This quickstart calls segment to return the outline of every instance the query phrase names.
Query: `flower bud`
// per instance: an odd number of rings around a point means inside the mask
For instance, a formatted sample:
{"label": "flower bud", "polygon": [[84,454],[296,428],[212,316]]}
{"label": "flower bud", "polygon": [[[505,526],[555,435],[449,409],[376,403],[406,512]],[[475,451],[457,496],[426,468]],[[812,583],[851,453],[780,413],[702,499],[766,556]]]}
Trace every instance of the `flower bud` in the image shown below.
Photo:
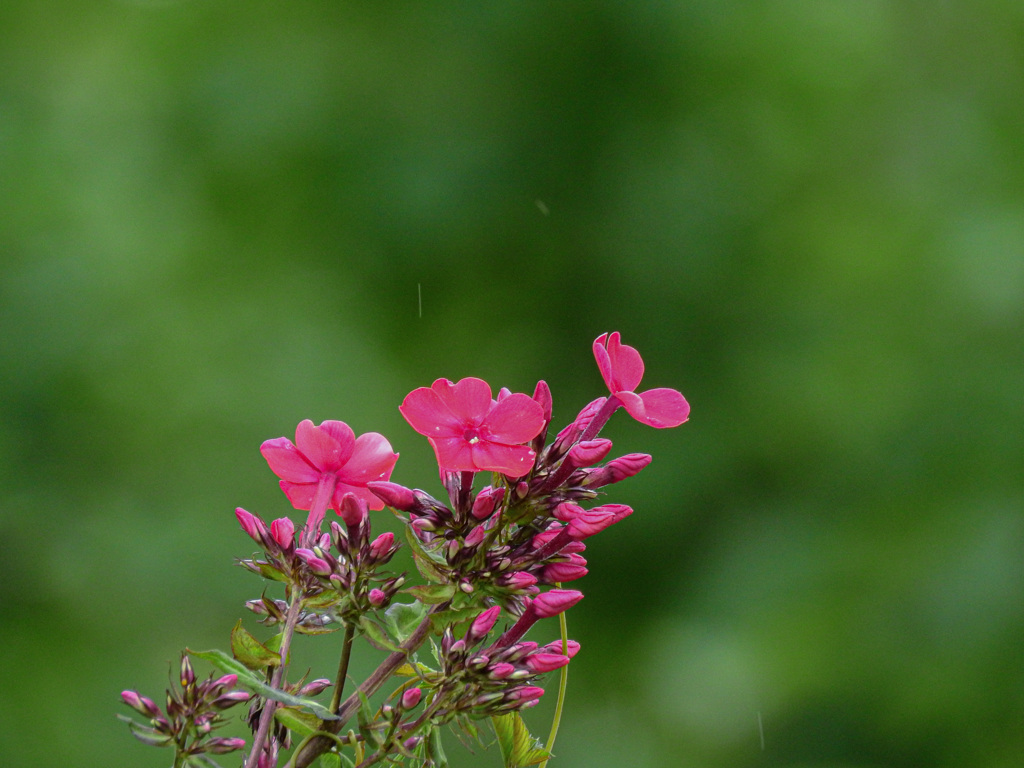
{"label": "flower bud", "polygon": [[184,688],[194,683],[196,678],[190,662],[188,656],[183,654],[181,658],[180,669],[180,674],[181,686]]}
{"label": "flower bud", "polygon": [[244,739],[233,737],[218,737],[206,741],[204,745],[206,751],[215,754],[223,754],[243,748],[246,743]]}
{"label": "flower bud", "polygon": [[527,702],[538,700],[545,692],[542,688],[535,686],[523,686],[507,693],[505,696],[505,702],[516,702],[523,705]]}
{"label": "flower bud", "polygon": [[260,545],[263,546],[267,532],[266,526],[261,519],[240,507],[235,510],[236,516],[243,530]]}
{"label": "flower bud", "polygon": [[306,697],[317,695],[334,684],[329,679],[321,678],[309,682],[299,689],[298,695]]}
{"label": "flower bud", "polygon": [[612,449],[612,441],[604,438],[580,442],[569,449],[567,459],[576,467],[591,467],[604,459]]}
{"label": "flower bud", "polygon": [[329,576],[333,570],[330,564],[325,560],[309,549],[300,548],[295,550],[295,554],[308,566],[313,573],[319,576]]}
{"label": "flower bud", "polygon": [[650,463],[652,457],[648,454],[632,453],[609,461],[605,466],[589,471],[583,483],[587,488],[595,488],[621,481],[638,473]]}
{"label": "flower bud", "polygon": [[380,588],[372,588],[368,594],[368,600],[371,605],[375,607],[379,607],[385,603],[387,599],[387,595]]}
{"label": "flower bud", "polygon": [[581,510],[568,524],[567,531],[574,540],[581,540],[597,533],[632,514],[632,509],[626,505],[616,504],[608,504],[589,510]]}
{"label": "flower bud", "polygon": [[483,526],[477,526],[464,538],[464,545],[468,548],[477,547],[484,539],[486,532]]}
{"label": "flower bud", "polygon": [[474,645],[489,634],[497,621],[501,611],[500,606],[492,606],[481,613],[474,619],[466,635],[467,643]]}
{"label": "flower bud", "polygon": [[154,718],[160,716],[160,710],[152,700],[146,697],[141,696],[137,692],[129,690],[124,690],[121,694],[123,700],[126,704],[147,717]]}
{"label": "flower bud", "polygon": [[502,576],[497,582],[501,585],[516,590],[526,590],[536,585],[538,581],[537,577],[524,571],[520,571]]}
{"label": "flower bud", "polygon": [[530,608],[539,618],[549,618],[560,614],[577,603],[583,598],[583,594],[576,590],[553,589],[537,596],[531,603]]}
{"label": "flower bud", "polygon": [[478,520],[485,520],[491,515],[496,507],[504,497],[505,493],[505,486],[500,487],[488,486],[480,491],[477,495],[474,501],[471,512],[472,516]]}
{"label": "flower bud", "polygon": [[398,510],[408,512],[416,506],[416,499],[412,490],[399,484],[386,481],[370,481],[365,486],[388,506]]}
{"label": "flower bud", "polygon": [[273,521],[271,525],[271,534],[275,542],[283,549],[288,549],[293,545],[294,539],[294,523],[288,518],[280,518]]}
{"label": "flower bud", "polygon": [[544,380],[539,380],[532,397],[542,408],[545,425],[551,421],[552,413],[553,401],[550,389]]}
{"label": "flower bud", "polygon": [[383,563],[394,554],[394,547],[395,537],[392,532],[385,532],[376,537],[370,545],[370,554],[374,562]]}
{"label": "flower bud", "polygon": [[[563,644],[562,640],[555,640],[542,647],[540,650],[547,653],[554,653],[563,654]],[[580,644],[576,641],[570,639],[566,641],[566,655],[571,659],[579,652]]]}
{"label": "flower bud", "polygon": [[351,493],[347,493],[342,496],[341,502],[337,511],[349,528],[357,528],[367,516],[368,512],[368,507],[366,502],[362,499]]}
{"label": "flower bud", "polygon": [[223,694],[215,699],[211,704],[217,709],[225,709],[240,703],[248,701],[251,697],[248,691],[241,690],[234,690]]}
{"label": "flower bud", "polygon": [[528,669],[535,673],[546,673],[562,667],[569,663],[570,657],[557,653],[549,653],[540,651],[528,656],[525,663]]}
{"label": "flower bud", "polygon": [[542,578],[545,583],[565,582],[581,578],[589,572],[586,566],[586,560],[579,555],[570,553],[568,562],[557,562],[548,564],[544,569],[542,573]]}
{"label": "flower bud", "polygon": [[212,682],[210,688],[214,690],[219,690],[233,688],[237,682],[237,674],[226,674]]}
{"label": "flower bud", "polygon": [[417,706],[421,699],[422,695],[422,690],[417,687],[406,689],[402,695],[401,700],[401,704],[404,709],[411,709]]}

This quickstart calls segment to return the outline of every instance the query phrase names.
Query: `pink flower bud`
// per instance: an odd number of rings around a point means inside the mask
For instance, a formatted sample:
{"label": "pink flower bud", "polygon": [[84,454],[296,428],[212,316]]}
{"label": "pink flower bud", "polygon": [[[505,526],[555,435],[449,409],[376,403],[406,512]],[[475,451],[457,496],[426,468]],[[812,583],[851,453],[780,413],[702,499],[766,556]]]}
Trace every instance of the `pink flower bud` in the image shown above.
{"label": "pink flower bud", "polygon": [[295,550],[295,554],[307,565],[314,574],[321,576],[327,576],[331,574],[333,569],[328,562],[309,549],[300,548]]}
{"label": "pink flower bud", "polygon": [[223,694],[213,701],[213,706],[218,709],[226,709],[236,704],[245,702],[249,700],[251,696],[247,691],[241,690],[234,690]]}
{"label": "pink flower bud", "polygon": [[367,483],[367,488],[387,505],[398,510],[407,512],[414,508],[417,504],[415,496],[412,490],[396,483],[384,481],[372,481]]}
{"label": "pink flower bud", "polygon": [[195,675],[187,655],[182,654],[180,668],[180,676],[181,684],[183,688],[195,682]]}
{"label": "pink flower bud", "polygon": [[530,605],[531,610],[540,618],[548,618],[559,615],[580,601],[583,597],[583,593],[576,590],[553,589],[537,596]]}
{"label": "pink flower bud", "polygon": [[[542,647],[540,650],[547,653],[555,653],[562,654],[563,645],[562,640],[555,640]],[[566,643],[567,649],[567,654],[570,659],[574,657],[580,649],[580,645],[577,641],[569,639]]]}
{"label": "pink flower bud", "polygon": [[478,615],[473,621],[467,634],[467,641],[474,643],[485,637],[493,628],[501,612],[500,606],[492,606]]}
{"label": "pink flower bud", "polygon": [[402,707],[405,709],[412,709],[420,702],[422,695],[422,690],[417,687],[407,689],[402,695],[401,700]]}
{"label": "pink flower bud", "polygon": [[245,740],[240,738],[232,737],[219,737],[208,740],[204,745],[206,751],[216,754],[223,754],[243,748],[245,745]]}
{"label": "pink flower bud", "polygon": [[271,525],[271,534],[278,545],[285,549],[292,546],[294,538],[294,523],[288,518],[280,518],[273,521]]}
{"label": "pink flower bud", "polygon": [[524,686],[509,692],[504,699],[509,702],[514,701],[523,704],[527,702],[538,700],[545,692],[542,688],[535,686]]}
{"label": "pink flower bud", "polygon": [[228,674],[219,678],[213,682],[212,687],[220,689],[226,689],[234,687],[237,682],[237,674]]}
{"label": "pink flower bud", "polygon": [[381,561],[390,556],[394,545],[395,538],[393,532],[384,532],[373,540],[370,545],[370,553],[372,558],[376,561]]}
{"label": "pink flower bud", "polygon": [[632,514],[632,509],[626,505],[616,504],[608,504],[589,510],[582,510],[568,523],[567,530],[572,539],[581,540],[593,535]]}
{"label": "pink flower bud", "polygon": [[612,441],[604,438],[593,439],[575,444],[568,452],[568,459],[575,467],[591,467],[604,459],[612,448]]}
{"label": "pink flower bud", "polygon": [[152,700],[146,697],[141,696],[137,692],[129,690],[124,690],[121,694],[123,700],[126,704],[142,714],[152,718],[159,716],[160,710]]}
{"label": "pink flower bud", "polygon": [[357,527],[368,514],[368,509],[366,501],[351,493],[345,493],[342,498],[337,511],[347,525],[351,528]]}
{"label": "pink flower bud", "polygon": [[267,531],[266,525],[256,516],[239,507],[235,511],[236,516],[243,530],[258,543],[263,545],[263,541]]}
{"label": "pink flower bud", "polygon": [[[562,502],[556,507],[553,513],[557,519],[564,522],[568,522],[574,519],[585,510],[580,506],[572,502]],[[535,537],[534,541],[536,546],[537,540]]]}
{"label": "pink flower bud", "polygon": [[557,653],[548,653],[540,651],[530,655],[526,660],[526,665],[533,673],[546,673],[562,667],[569,663],[570,657]]}
{"label": "pink flower bud", "polygon": [[486,533],[483,526],[477,526],[465,537],[464,541],[465,547],[477,547],[483,540]]}
{"label": "pink flower bud", "polygon": [[516,668],[513,664],[505,662],[499,662],[490,669],[488,673],[488,677],[495,680],[501,680],[506,678],[514,672]]}
{"label": "pink flower bud", "polygon": [[532,397],[541,407],[543,411],[543,416],[545,424],[551,421],[553,401],[550,389],[544,380],[539,380]]}
{"label": "pink flower bud", "polygon": [[488,486],[478,493],[472,507],[471,513],[474,518],[478,520],[484,520],[490,516],[499,502],[504,498],[505,491],[505,487],[498,487]]}
{"label": "pink flower bud", "polygon": [[372,588],[368,594],[368,602],[375,607],[379,607],[384,604],[387,598],[386,594],[380,588]]}
{"label": "pink flower bud", "polygon": [[589,488],[595,488],[621,481],[638,473],[646,467],[651,461],[651,455],[639,453],[631,453],[610,461],[603,467],[589,471],[583,484]]}
{"label": "pink flower bud", "polygon": [[526,590],[536,585],[538,581],[537,577],[522,571],[503,576],[500,580],[500,584],[515,590]]}
{"label": "pink flower bud", "polygon": [[306,697],[317,695],[334,684],[329,679],[321,678],[309,682],[299,689],[298,695]]}
{"label": "pink flower bud", "polygon": [[565,582],[581,578],[587,574],[586,561],[582,556],[575,554],[569,554],[569,562],[561,562],[551,563],[544,568],[543,573],[543,579],[546,583]]}

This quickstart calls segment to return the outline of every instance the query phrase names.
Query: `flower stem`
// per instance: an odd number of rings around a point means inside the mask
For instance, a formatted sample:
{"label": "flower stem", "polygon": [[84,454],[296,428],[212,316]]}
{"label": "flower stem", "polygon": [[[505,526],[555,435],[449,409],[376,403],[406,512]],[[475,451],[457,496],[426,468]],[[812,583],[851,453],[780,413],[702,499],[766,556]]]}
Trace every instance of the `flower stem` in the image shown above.
{"label": "flower stem", "polygon": [[[292,590],[291,601],[286,615],[280,651],[280,663],[273,672],[270,684],[274,689],[280,689],[285,675],[290,645],[299,616],[302,599],[298,590]],[[257,765],[265,743],[270,732],[277,703],[270,699],[265,699],[264,706],[248,760],[245,764],[245,768],[253,768]]]}
{"label": "flower stem", "polygon": [[337,714],[341,701],[341,696],[346,680],[354,635],[354,625],[346,621],[342,652],[340,662],[330,709],[332,713]]}
{"label": "flower stem", "polygon": [[[549,755],[537,768],[546,768],[559,729],[566,693],[568,673],[568,664],[560,669],[559,689],[554,716],[550,733],[545,748]],[[568,655],[567,621],[564,610],[559,616],[562,644],[562,654]],[[561,584],[556,583],[556,587],[561,587]]]}

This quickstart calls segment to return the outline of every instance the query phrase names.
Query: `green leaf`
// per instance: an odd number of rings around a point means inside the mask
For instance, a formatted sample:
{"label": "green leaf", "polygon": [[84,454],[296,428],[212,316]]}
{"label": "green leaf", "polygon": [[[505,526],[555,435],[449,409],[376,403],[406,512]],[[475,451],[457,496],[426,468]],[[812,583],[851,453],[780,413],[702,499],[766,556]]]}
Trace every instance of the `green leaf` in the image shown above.
{"label": "green leaf", "polygon": [[458,624],[474,619],[479,614],[481,610],[479,606],[472,606],[459,609],[452,609],[438,612],[431,615],[431,620],[434,630],[438,632],[443,631],[446,627]]}
{"label": "green leaf", "polygon": [[319,756],[318,761],[319,768],[341,768],[342,764],[341,756],[336,753],[328,752]]}
{"label": "green leaf", "polygon": [[409,588],[404,591],[423,603],[432,604],[444,603],[452,598],[456,591],[455,585],[449,584],[431,584],[429,585],[420,585]]}
{"label": "green leaf", "polygon": [[395,651],[401,650],[387,635],[381,627],[363,614],[359,619],[359,625],[363,632],[369,642],[380,650]]}
{"label": "green leaf", "polygon": [[151,728],[143,726],[135,721],[131,718],[118,713],[117,718],[128,724],[130,730],[133,736],[145,744],[158,747],[169,746],[172,742],[172,737],[168,735],[159,733]]}
{"label": "green leaf", "polygon": [[429,749],[432,760],[432,764],[438,768],[448,768],[448,761],[442,745],[440,728],[432,728],[429,737]]}
{"label": "green leaf", "polygon": [[302,602],[302,608],[316,611],[332,607],[338,604],[343,598],[338,591],[328,589],[317,595],[305,598]]}
{"label": "green leaf", "polygon": [[384,622],[392,637],[401,643],[410,637],[426,615],[428,610],[425,604],[421,602],[413,603],[392,603],[384,615]]}
{"label": "green leaf", "polygon": [[290,582],[288,576],[278,569],[264,562],[259,562],[258,567],[261,575],[266,578],[272,580],[286,583]]}
{"label": "green leaf", "polygon": [[261,643],[242,626],[242,622],[240,619],[231,633],[231,647],[234,657],[241,662],[249,669],[256,671],[280,665],[280,656]]}
{"label": "green leaf", "polygon": [[328,708],[312,700],[296,696],[273,688],[264,681],[255,676],[244,664],[218,649],[206,651],[186,651],[192,656],[208,661],[223,672],[237,675],[239,685],[264,698],[274,700],[289,706],[303,707],[311,711],[322,720],[338,720],[338,716],[330,712]]}
{"label": "green leaf", "polygon": [[491,719],[497,737],[505,768],[521,768],[538,763],[549,757],[549,753],[540,746],[540,742],[531,735],[521,716],[517,711],[502,715],[493,715]]}
{"label": "green leaf", "polygon": [[414,562],[421,575],[430,582],[444,582],[447,578],[447,563],[436,553],[428,552],[416,536],[411,532],[411,528],[406,527],[405,531],[406,537],[413,555]]}
{"label": "green leaf", "polygon": [[302,711],[292,707],[280,707],[275,710],[274,717],[285,727],[303,737],[309,736],[321,730],[322,726],[321,720],[311,713]]}

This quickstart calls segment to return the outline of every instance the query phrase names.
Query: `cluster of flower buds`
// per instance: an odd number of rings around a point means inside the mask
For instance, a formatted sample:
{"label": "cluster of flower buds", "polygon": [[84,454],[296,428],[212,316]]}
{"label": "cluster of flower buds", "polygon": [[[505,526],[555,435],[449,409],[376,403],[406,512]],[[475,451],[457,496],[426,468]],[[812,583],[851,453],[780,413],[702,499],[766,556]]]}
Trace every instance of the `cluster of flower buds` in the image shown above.
{"label": "cluster of flower buds", "polygon": [[[445,631],[441,644],[441,657],[444,682],[439,695],[447,695],[447,709],[449,713],[467,712],[482,716],[523,709],[537,704],[545,690],[536,684],[542,675],[565,666],[579,650],[579,643],[569,640],[564,648],[560,639],[540,647],[536,642],[524,641],[505,642],[505,635],[488,648],[479,648],[497,621],[501,611],[500,606],[492,606],[477,616],[463,638],[456,639],[450,628]],[[540,615],[529,611],[531,618],[527,620],[531,625]],[[556,599],[551,601],[550,610],[555,610]],[[573,601],[565,601],[566,608]]]}
{"label": "cluster of flower buds", "polygon": [[132,690],[124,690],[121,695],[124,703],[148,719],[148,725],[142,725],[132,719],[122,717],[128,724],[134,736],[144,743],[155,746],[174,746],[181,758],[206,753],[223,754],[237,750],[245,746],[245,740],[238,738],[210,736],[213,730],[225,724],[221,712],[250,699],[249,692],[233,689],[238,679],[233,673],[215,679],[211,677],[202,681],[197,680],[187,655],[183,655],[180,668],[181,691],[167,690],[166,704],[164,712],[150,699]]}

